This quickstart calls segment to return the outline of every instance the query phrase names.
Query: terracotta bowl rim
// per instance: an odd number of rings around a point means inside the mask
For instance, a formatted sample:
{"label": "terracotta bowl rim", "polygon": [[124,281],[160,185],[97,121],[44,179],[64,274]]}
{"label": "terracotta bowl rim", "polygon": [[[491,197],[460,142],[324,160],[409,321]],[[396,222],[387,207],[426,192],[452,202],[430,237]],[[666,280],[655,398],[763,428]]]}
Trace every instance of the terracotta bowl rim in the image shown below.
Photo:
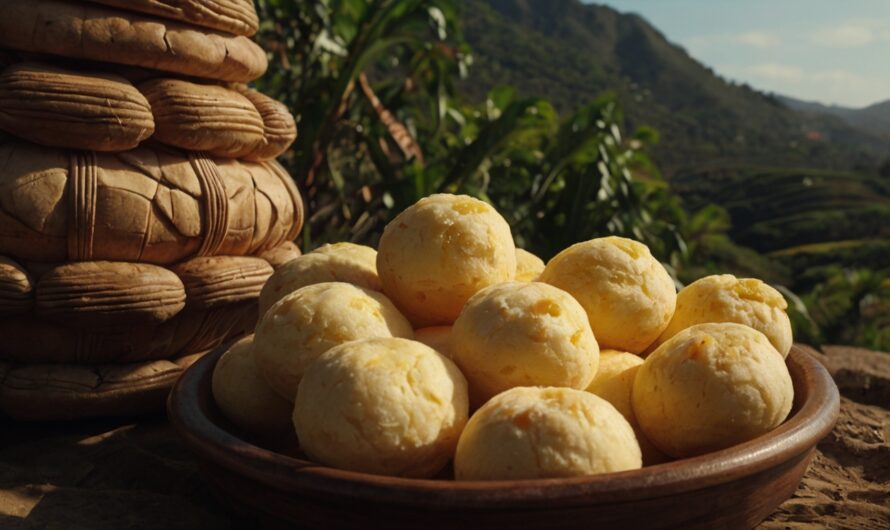
{"label": "terracotta bowl rim", "polygon": [[203,461],[281,490],[314,496],[399,504],[417,507],[501,509],[513,507],[568,507],[589,504],[594,500],[606,501],[615,500],[627,501],[672,495],[738,480],[772,468],[810,451],[833,427],[837,418],[840,400],[836,384],[821,363],[795,345],[786,359],[795,385],[795,407],[793,414],[774,430],[751,441],[708,454],[629,471],[563,479],[541,479],[506,481],[460,481],[391,477],[338,469],[277,453],[249,443],[221,427],[207,415],[201,403],[211,403],[210,380],[215,363],[230,345],[225,344],[205,356],[187,369],[177,382],[168,399],[168,416],[178,433]]}

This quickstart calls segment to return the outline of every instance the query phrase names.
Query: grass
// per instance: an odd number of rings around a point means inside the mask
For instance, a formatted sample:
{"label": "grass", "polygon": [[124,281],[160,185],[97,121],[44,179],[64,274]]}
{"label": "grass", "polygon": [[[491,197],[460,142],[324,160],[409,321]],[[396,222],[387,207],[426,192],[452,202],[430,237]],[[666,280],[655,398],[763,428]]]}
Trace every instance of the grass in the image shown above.
{"label": "grass", "polygon": [[869,240],[850,240],[846,241],[840,241],[824,242],[801,245],[791,247],[769,253],[769,255],[774,257],[789,256],[804,253],[819,253],[832,252],[841,249],[846,249],[859,247],[863,245],[881,241]]}

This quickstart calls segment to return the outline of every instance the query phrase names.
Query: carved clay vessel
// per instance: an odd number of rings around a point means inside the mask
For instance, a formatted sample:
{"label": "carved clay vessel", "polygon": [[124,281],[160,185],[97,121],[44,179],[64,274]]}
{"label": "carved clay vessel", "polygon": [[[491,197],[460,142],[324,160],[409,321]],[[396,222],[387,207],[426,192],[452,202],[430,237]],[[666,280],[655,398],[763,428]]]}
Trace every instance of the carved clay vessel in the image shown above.
{"label": "carved clay vessel", "polygon": [[250,100],[237,92],[218,85],[203,85],[175,79],[156,79],[139,84],[138,89],[149,101],[156,125],[154,139],[162,143],[187,150],[203,151],[218,157],[240,158],[250,154],[265,144],[263,118]]}
{"label": "carved clay vessel", "polygon": [[[258,297],[262,287],[274,269],[259,257],[218,256],[195,258],[168,268],[147,264],[100,261],[76,262],[30,271],[6,258],[0,259],[0,286],[16,285],[16,311],[11,310],[14,304],[7,304],[6,316],[0,320],[0,360],[21,363],[47,363],[88,364],[155,360],[206,350],[253,328]],[[32,288],[30,278],[36,278]]]}
{"label": "carved clay vessel", "polygon": [[91,366],[60,364],[19,364],[0,361],[0,411],[15,419],[24,420],[70,420],[93,417],[145,414],[157,410],[164,402],[170,388],[182,372],[202,356],[203,352],[169,359],[123,364],[103,364]]}
{"label": "carved clay vessel", "polygon": [[33,305],[33,284],[30,276],[23,266],[8,258],[0,256],[0,318],[29,312]]}
{"label": "carved clay vessel", "polygon": [[238,35],[251,36],[255,34],[258,28],[258,19],[252,0],[90,0],[96,3],[103,4],[134,12],[138,12],[209,28]]}
{"label": "carved clay vessel", "polygon": [[300,256],[301,252],[299,248],[294,242],[288,241],[270,250],[264,252],[259,256],[266,260],[276,270],[288,262]]}
{"label": "carved clay vessel", "polygon": [[146,98],[126,80],[113,74],[75,72],[43,64],[23,63],[9,67],[0,74],[0,128],[22,138],[42,145],[101,151],[122,151],[134,148],[153,134],[155,127],[152,111]]}
{"label": "carved clay vessel", "polygon": [[86,261],[68,263],[52,269],[40,277],[36,290],[35,313],[40,317],[68,325],[90,327],[162,323],[168,320],[185,308],[186,294],[182,281],[172,271],[149,264]]}
{"label": "carved clay vessel", "polygon": [[0,297],[0,414],[32,421],[143,413],[162,408],[167,392],[182,370],[206,351],[255,328],[259,293],[274,269],[301,254],[293,241],[303,225],[303,201],[291,177],[273,158],[284,152],[296,138],[295,120],[281,103],[241,86],[266,71],[266,54],[247,37],[259,28],[252,0],[0,0]]}
{"label": "carved clay vessel", "polygon": [[244,85],[236,85],[237,90],[252,102],[262,117],[264,128],[264,140],[251,152],[246,154],[244,158],[258,161],[274,159],[284,153],[293,143],[297,136],[296,122],[284,104]]}
{"label": "carved clay vessel", "polygon": [[22,143],[0,144],[0,254],[27,260],[49,262],[72,260],[109,260],[169,264],[200,256],[225,255],[254,255],[294,239],[302,224],[302,201],[290,176],[275,162],[255,163],[221,159],[218,164],[204,155],[144,147],[121,153],[68,152]]}
{"label": "carved clay vessel", "polygon": [[168,72],[220,81],[247,82],[259,77],[266,71],[267,59],[261,48],[246,37],[199,29],[185,24],[144,15],[129,13],[89,3],[59,0],[0,1],[0,47],[59,56],[143,67]]}
{"label": "carved clay vessel", "polygon": [[167,78],[158,78],[156,73],[146,73],[136,88],[124,77],[104,72],[83,72],[35,62],[24,62],[7,67],[0,75],[0,128],[20,138],[48,146],[108,152],[132,150],[149,137],[161,143],[190,151],[202,151],[214,156],[261,161],[274,159],[290,147],[297,135],[295,120],[283,104],[243,85],[225,86]]}

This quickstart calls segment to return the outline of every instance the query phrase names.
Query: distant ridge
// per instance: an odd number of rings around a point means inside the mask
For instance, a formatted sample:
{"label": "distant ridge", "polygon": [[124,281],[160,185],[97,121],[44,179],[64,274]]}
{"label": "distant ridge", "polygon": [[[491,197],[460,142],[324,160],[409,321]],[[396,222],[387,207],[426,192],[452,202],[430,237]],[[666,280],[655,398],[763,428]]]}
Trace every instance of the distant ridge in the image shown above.
{"label": "distant ridge", "polygon": [[833,105],[825,105],[820,103],[805,101],[786,96],[777,96],[781,101],[790,108],[801,112],[836,116],[851,126],[890,141],[890,100],[877,103],[859,109]]}
{"label": "distant ridge", "polygon": [[800,112],[785,100],[726,80],[673,44],[641,16],[620,13],[605,6],[581,4],[578,0],[465,0],[463,20],[464,34],[474,50],[475,67],[463,90],[474,99],[481,99],[489,86],[506,84],[516,86],[523,94],[547,97],[565,114],[607,91],[614,91],[621,101],[630,127],[646,124],[657,128],[662,140],[655,150],[656,159],[668,174],[704,166],[743,165],[816,167],[872,172],[890,153],[890,144],[877,127],[851,126],[852,120],[831,112]]}

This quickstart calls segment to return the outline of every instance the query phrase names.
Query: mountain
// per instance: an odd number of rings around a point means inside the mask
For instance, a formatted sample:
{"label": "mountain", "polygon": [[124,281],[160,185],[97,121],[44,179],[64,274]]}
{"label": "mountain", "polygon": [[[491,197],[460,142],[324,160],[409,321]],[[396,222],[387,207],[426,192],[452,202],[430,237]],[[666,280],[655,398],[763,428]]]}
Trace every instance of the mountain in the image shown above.
{"label": "mountain", "polygon": [[726,80],[688,54],[683,48],[669,42],[663,34],[638,15],[624,14],[604,6],[582,4],[576,0],[464,0],[463,31],[474,52],[474,72],[462,88],[467,95],[479,101],[492,85],[514,85],[524,94],[546,97],[562,112],[568,113],[606,91],[615,92],[624,108],[628,129],[647,124],[658,130],[662,141],[653,149],[656,160],[668,175],[693,168],[749,165],[811,167],[871,171],[890,153],[890,142],[854,128],[837,116],[795,111],[775,97]]}
{"label": "mountain", "polygon": [[832,105],[825,105],[820,103],[805,101],[786,96],[776,96],[787,106],[802,113],[829,115],[838,117],[853,127],[882,138],[890,142],[890,100],[878,103],[862,108],[854,108]]}
{"label": "mountain", "polygon": [[732,222],[731,234],[733,241],[770,255],[796,272],[806,271],[810,267],[833,264],[880,269],[890,266],[890,179],[845,172],[792,168],[731,168],[687,173],[673,177],[671,187],[683,197],[685,205],[693,210],[712,204],[720,205],[730,214]]}

